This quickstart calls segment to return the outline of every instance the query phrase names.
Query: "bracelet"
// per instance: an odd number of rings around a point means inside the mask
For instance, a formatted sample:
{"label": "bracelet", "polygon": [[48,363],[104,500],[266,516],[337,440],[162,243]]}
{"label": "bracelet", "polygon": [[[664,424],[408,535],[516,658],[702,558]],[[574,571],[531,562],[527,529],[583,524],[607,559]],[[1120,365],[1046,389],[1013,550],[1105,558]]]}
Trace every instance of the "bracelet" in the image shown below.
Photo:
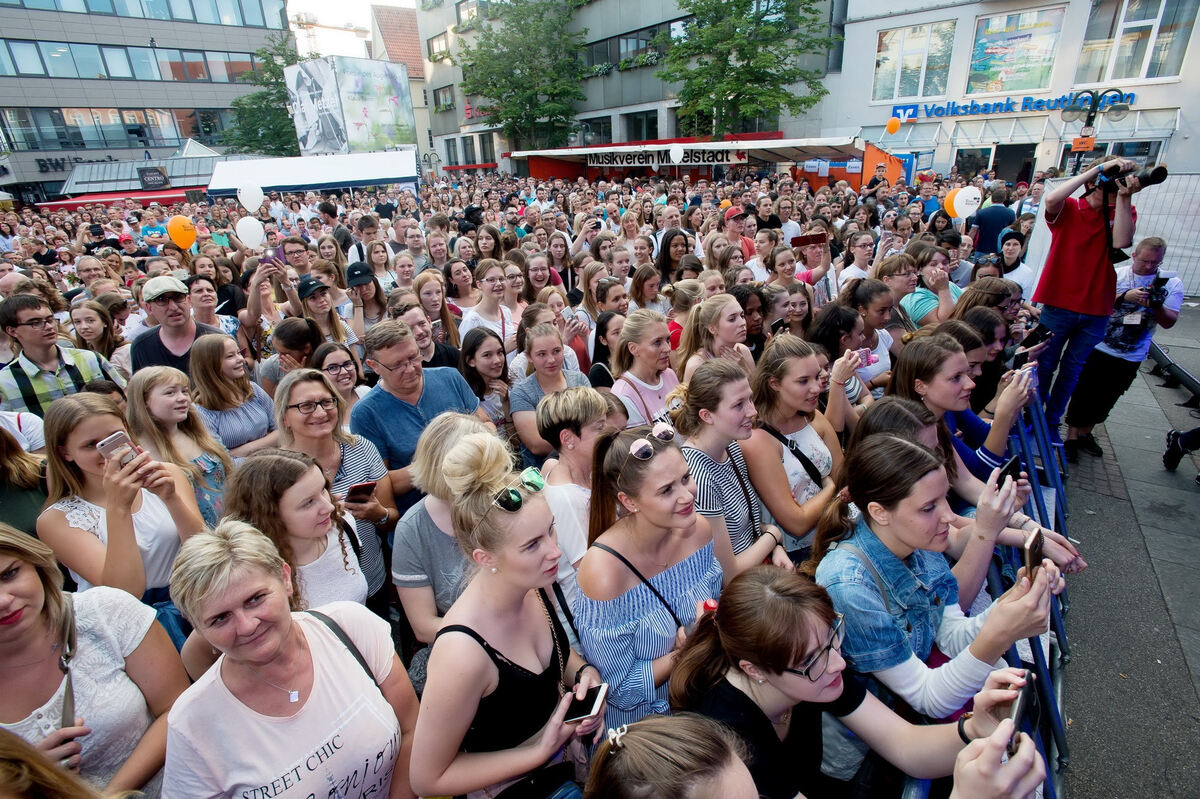
{"label": "bracelet", "polygon": [[385,508],[385,512],[383,516],[379,521],[375,522],[375,526],[379,526],[386,525],[390,520],[390,509]]}
{"label": "bracelet", "polygon": [[842,386],[844,387],[846,385],[846,381],[840,381],[832,380],[831,378],[830,382],[835,385]]}
{"label": "bracelet", "polygon": [[985,406],[984,411],[985,412],[994,416],[996,412],[994,408]]}
{"label": "bracelet", "polygon": [[968,712],[960,716],[957,723],[957,729],[959,737],[965,744],[969,745],[972,741],[965,731],[965,722],[974,716],[972,712]]}
{"label": "bracelet", "polygon": [[577,671],[574,678],[574,684],[579,684],[581,676],[584,670],[590,667],[591,668],[596,669],[597,673],[599,673],[599,669],[595,666],[585,661]]}

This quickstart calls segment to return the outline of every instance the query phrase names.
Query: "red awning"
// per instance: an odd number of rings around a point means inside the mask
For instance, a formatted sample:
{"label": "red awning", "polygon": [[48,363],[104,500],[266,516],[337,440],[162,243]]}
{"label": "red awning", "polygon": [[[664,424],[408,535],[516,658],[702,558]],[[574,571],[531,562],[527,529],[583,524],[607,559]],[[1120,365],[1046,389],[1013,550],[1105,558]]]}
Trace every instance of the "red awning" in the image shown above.
{"label": "red awning", "polygon": [[108,205],[128,199],[133,199],[144,205],[157,201],[161,204],[181,203],[185,201],[185,192],[193,190],[206,191],[206,185],[182,187],[146,191],[144,190],[88,194],[68,199],[50,201],[37,204],[39,208],[50,210],[64,209],[75,210],[83,206],[95,204]]}

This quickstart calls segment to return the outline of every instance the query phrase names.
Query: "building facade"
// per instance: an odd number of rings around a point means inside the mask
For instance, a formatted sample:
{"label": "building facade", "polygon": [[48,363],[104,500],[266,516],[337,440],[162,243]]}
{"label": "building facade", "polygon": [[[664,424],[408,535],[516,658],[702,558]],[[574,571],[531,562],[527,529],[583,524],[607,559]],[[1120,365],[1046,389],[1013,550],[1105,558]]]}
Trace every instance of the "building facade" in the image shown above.
{"label": "building facade", "polygon": [[[1084,163],[1107,152],[1148,163],[1168,162],[1174,172],[1200,172],[1200,156],[1193,139],[1200,131],[1200,58],[1192,41],[1198,6],[1194,0],[1069,0],[1065,2],[982,2],[959,4],[899,0],[884,7],[867,0],[848,0],[844,28],[844,49],[839,72],[826,76],[831,93],[813,111],[824,135],[857,134],[880,146],[911,157],[914,168],[971,172],[991,168],[1008,181],[1027,180],[1034,170],[1073,167],[1072,141],[1084,134],[1084,120],[1064,121],[1061,114],[1084,90],[1106,91],[1094,124],[1095,149],[1084,154]],[[893,115],[903,120],[898,134],[886,134],[885,125]]]}
{"label": "building facade", "polygon": [[232,119],[231,101],[255,88],[239,81],[239,77],[255,68],[253,52],[266,44],[268,34],[287,29],[283,0],[0,0],[0,127],[5,153],[0,159],[0,186],[25,202],[35,202],[56,196],[74,163],[168,157],[190,138],[215,146]]}
{"label": "building facade", "polygon": [[[392,6],[371,5],[372,20],[370,41],[368,47],[368,57],[406,64],[417,136],[417,145],[419,157],[435,151],[430,126],[429,90],[425,79],[425,61],[423,57],[415,9]],[[429,170],[434,164],[432,158],[417,161],[423,169]]]}

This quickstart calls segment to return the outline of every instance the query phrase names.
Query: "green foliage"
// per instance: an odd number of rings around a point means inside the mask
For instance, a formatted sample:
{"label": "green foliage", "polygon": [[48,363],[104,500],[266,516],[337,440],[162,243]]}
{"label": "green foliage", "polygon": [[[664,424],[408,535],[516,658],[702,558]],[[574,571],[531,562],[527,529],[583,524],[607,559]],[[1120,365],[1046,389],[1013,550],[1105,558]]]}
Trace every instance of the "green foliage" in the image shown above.
{"label": "green foliage", "polygon": [[585,98],[580,85],[589,72],[577,56],[586,41],[586,31],[569,31],[573,8],[560,0],[511,0],[490,5],[489,12],[495,11],[496,23],[481,22],[472,42],[459,41],[459,52],[453,59],[463,70],[462,92],[466,95],[484,98],[494,120],[500,124],[505,137],[519,147],[547,137],[550,146],[564,145],[569,135],[575,102]]}
{"label": "green foliage", "polygon": [[653,43],[666,49],[662,68],[656,74],[666,82],[681,83],[679,115],[682,123],[690,118],[692,127],[702,126],[713,137],[738,131],[742,125],[758,117],[776,115],[784,108],[795,114],[806,112],[829,92],[822,84],[823,69],[802,67],[808,56],[823,56],[838,40],[829,33],[816,0],[678,0],[681,11],[691,15],[682,38],[672,39],[669,32],[661,33]]}
{"label": "green foliage", "polygon": [[260,87],[260,90],[235,99],[231,104],[234,116],[233,125],[223,133],[222,142],[231,152],[258,154],[272,156],[299,156],[300,152],[293,121],[287,110],[288,97],[284,77],[284,67],[298,62],[300,57],[286,30],[268,35],[268,44],[255,52],[260,68],[242,77],[244,81]]}

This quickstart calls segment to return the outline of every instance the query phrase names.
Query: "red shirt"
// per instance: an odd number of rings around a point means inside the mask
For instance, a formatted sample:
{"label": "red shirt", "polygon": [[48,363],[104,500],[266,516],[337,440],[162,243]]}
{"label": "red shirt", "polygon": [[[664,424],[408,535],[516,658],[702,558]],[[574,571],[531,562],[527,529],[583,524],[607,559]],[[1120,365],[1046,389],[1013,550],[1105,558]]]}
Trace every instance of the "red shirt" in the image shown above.
{"label": "red shirt", "polygon": [[[1045,264],[1032,301],[1083,314],[1106,317],[1112,312],[1115,295],[1116,276],[1109,252],[1101,210],[1092,207],[1085,198],[1066,198],[1057,219],[1047,221],[1053,235]],[[1136,222],[1136,210],[1132,215]]]}
{"label": "red shirt", "polygon": [[668,322],[670,349],[674,351],[678,349],[683,331],[683,327],[677,323],[674,319],[669,319]]}

